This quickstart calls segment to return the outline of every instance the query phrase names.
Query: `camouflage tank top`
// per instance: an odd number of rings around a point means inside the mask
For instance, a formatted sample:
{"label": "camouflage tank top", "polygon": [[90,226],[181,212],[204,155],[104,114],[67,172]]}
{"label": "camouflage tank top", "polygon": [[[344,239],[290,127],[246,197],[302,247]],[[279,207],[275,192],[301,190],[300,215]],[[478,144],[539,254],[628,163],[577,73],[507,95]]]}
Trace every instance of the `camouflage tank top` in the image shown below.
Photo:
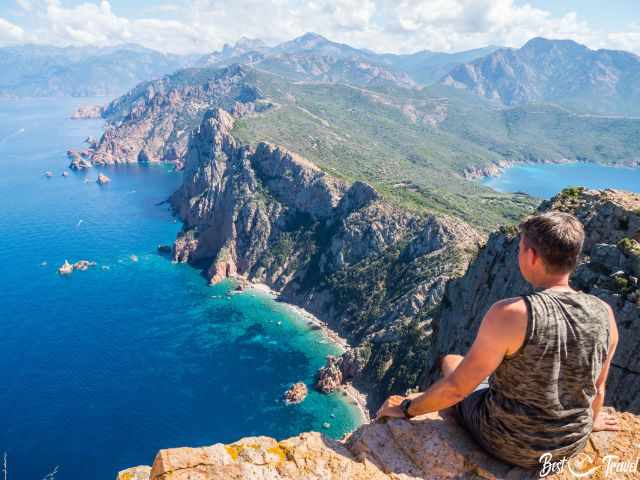
{"label": "camouflage tank top", "polygon": [[591,405],[596,393],[596,384],[609,348],[609,313],[604,303],[596,297],[582,292],[553,290],[549,289],[523,297],[528,308],[528,326],[523,346],[511,356],[505,359],[489,380],[489,388],[480,408],[478,432],[489,449],[508,462],[530,468],[538,468],[541,454],[550,452],[555,460],[574,454],[585,446],[593,424]]}

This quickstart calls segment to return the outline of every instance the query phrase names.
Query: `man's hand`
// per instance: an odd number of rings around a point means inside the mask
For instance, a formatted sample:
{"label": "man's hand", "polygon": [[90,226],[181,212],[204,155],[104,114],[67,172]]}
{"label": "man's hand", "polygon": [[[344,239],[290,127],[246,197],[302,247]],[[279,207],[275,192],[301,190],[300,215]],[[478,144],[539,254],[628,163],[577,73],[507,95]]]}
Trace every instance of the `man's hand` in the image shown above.
{"label": "man's hand", "polygon": [[593,432],[602,431],[617,431],[621,430],[617,417],[606,410],[602,409],[594,421],[593,426]]}
{"label": "man's hand", "polygon": [[376,414],[376,418],[389,417],[404,418],[404,414],[399,406],[406,397],[404,397],[397,395],[392,395],[385,401]]}

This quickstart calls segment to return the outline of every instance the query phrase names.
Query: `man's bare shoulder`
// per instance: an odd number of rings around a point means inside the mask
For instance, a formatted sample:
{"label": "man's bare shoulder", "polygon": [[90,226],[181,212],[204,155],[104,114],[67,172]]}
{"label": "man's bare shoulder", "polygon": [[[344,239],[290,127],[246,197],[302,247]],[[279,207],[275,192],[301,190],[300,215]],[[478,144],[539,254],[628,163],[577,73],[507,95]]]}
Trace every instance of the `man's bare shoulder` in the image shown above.
{"label": "man's bare shoulder", "polygon": [[491,329],[495,334],[504,338],[507,345],[506,354],[511,355],[520,349],[524,341],[526,335],[528,318],[527,309],[527,305],[522,297],[515,297],[502,300],[493,304],[487,317],[491,317]]}
{"label": "man's bare shoulder", "polygon": [[504,317],[505,318],[510,319],[521,317],[526,319],[527,315],[527,307],[526,303],[522,297],[514,297],[505,299],[495,302],[491,308],[500,318]]}
{"label": "man's bare shoulder", "polygon": [[516,297],[501,300],[493,304],[488,313],[486,318],[491,323],[494,328],[504,329],[506,333],[512,334],[525,331],[528,319],[527,306],[524,300],[520,297]]}

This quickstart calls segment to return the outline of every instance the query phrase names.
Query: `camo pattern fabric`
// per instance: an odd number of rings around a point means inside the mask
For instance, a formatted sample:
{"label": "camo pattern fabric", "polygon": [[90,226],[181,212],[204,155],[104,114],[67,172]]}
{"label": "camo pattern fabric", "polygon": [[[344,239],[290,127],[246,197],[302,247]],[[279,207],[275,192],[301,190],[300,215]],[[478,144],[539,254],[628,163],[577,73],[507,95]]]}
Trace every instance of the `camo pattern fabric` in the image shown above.
{"label": "camo pattern fabric", "polygon": [[538,468],[541,455],[548,452],[557,460],[570,456],[584,448],[593,425],[591,405],[596,393],[596,383],[609,349],[609,313],[604,303],[596,297],[582,292],[549,290],[523,296],[528,310],[528,324],[524,344],[516,353],[506,359],[489,378],[489,387],[474,392],[457,405],[457,414],[462,424],[485,449],[503,461],[529,469]]}

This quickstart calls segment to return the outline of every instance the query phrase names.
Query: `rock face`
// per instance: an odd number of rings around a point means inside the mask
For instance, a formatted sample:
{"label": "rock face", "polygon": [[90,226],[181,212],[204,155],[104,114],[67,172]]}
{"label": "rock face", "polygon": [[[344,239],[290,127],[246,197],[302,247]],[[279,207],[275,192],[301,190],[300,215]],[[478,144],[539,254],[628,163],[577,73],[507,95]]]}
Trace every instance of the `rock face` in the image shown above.
{"label": "rock face", "polygon": [[[584,223],[586,235],[583,257],[572,279],[573,287],[595,294],[610,304],[615,313],[620,335],[620,340],[608,381],[606,402],[621,410],[640,412],[640,358],[637,354],[640,343],[638,328],[640,324],[640,294],[638,283],[640,249],[633,248],[640,237],[640,195],[611,190],[568,189],[541,206],[541,210],[556,209],[573,213]],[[471,344],[483,316],[494,301],[530,292],[530,288],[521,276],[517,264],[518,241],[514,229],[493,233],[464,276],[449,283],[436,317],[432,348],[434,353],[427,362],[420,384],[425,387],[438,376],[435,360],[444,353],[464,353]]]}
{"label": "rock face", "polygon": [[[436,413],[409,420],[398,419],[362,426],[342,442],[332,441],[318,433],[305,433],[279,442],[269,437],[247,437],[229,445],[220,444],[198,448],[177,448],[159,451],[152,467],[137,467],[120,472],[117,480],[159,480],[164,479],[235,480],[285,480],[304,479],[331,480],[472,479],[529,479],[540,478],[536,472],[527,471],[504,464],[483,452],[466,433],[450,418],[444,418]],[[620,460],[636,461],[637,453],[636,446],[640,440],[640,418],[630,414],[618,414],[625,431],[616,433],[602,432],[592,434],[589,442],[582,455],[573,459],[561,470],[545,477],[556,480],[568,480],[577,478],[572,472],[582,473],[594,467],[594,475],[602,477],[607,471],[606,455],[617,455]],[[637,478],[637,472],[619,473],[608,473],[607,478],[628,479]],[[578,465],[581,459],[588,459],[587,465]]]}
{"label": "rock face", "polygon": [[294,384],[286,391],[284,395],[284,399],[287,404],[294,404],[301,403],[306,397],[308,393],[307,386],[303,382],[299,382]]}
{"label": "rock face", "polygon": [[102,114],[109,122],[102,137],[96,144],[89,160],[95,165],[166,162],[181,163],[186,150],[190,132],[194,125],[198,125],[203,115],[208,109],[221,107],[244,114],[267,108],[268,104],[260,101],[262,93],[244,81],[249,72],[245,69],[236,65],[222,69],[185,70],[156,81],[143,83],[128,93],[110,103]]}
{"label": "rock face", "polygon": [[80,107],[73,112],[70,118],[73,119],[97,119],[102,118],[103,107],[99,105],[85,105]]}
{"label": "rock face", "polygon": [[[475,230],[463,222],[449,217],[420,216],[406,212],[383,201],[372,187],[362,182],[348,184],[328,175],[306,159],[275,145],[260,143],[254,147],[240,145],[230,133],[235,119],[225,110],[217,109],[206,114],[199,129],[193,133],[186,153],[183,185],[171,198],[171,204],[184,223],[184,229],[174,244],[173,259],[206,266],[207,276],[213,284],[229,277],[239,276],[265,283],[281,293],[282,299],[304,307],[329,323],[331,327],[358,345],[357,351],[350,353],[355,361],[340,364],[351,366],[343,381],[353,380],[356,386],[378,385],[379,391],[368,397],[375,403],[390,391],[414,386],[422,367],[417,356],[409,371],[397,360],[412,353],[405,348],[408,340],[427,339],[431,334],[429,312],[438,305],[448,279],[462,274],[482,239]],[[402,368],[407,375],[395,375],[397,368]],[[382,351],[375,345],[386,345]]]}

